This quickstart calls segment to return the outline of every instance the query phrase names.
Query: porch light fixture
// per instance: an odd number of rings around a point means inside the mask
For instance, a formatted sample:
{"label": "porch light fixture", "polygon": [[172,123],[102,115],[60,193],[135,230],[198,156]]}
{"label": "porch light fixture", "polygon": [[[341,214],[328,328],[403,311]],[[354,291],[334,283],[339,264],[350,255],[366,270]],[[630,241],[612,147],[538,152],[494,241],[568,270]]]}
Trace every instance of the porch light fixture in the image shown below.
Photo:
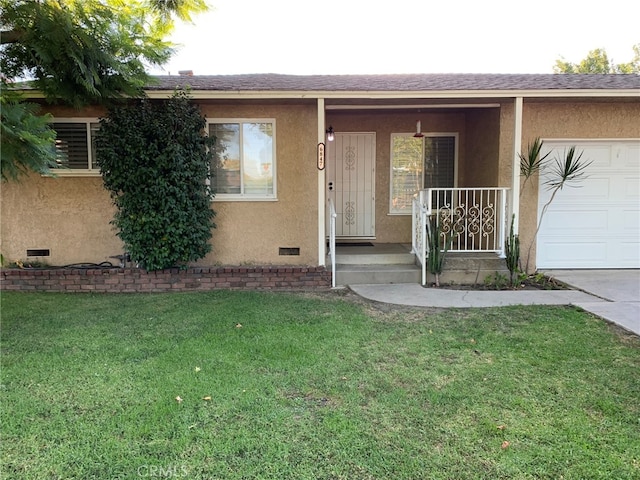
{"label": "porch light fixture", "polygon": [[420,138],[424,137],[424,136],[421,131],[421,121],[418,120],[416,126],[416,132],[414,135],[415,138]]}
{"label": "porch light fixture", "polygon": [[327,141],[331,142],[334,141],[335,136],[334,134],[334,130],[332,126],[330,126],[329,129],[326,130],[327,137]]}

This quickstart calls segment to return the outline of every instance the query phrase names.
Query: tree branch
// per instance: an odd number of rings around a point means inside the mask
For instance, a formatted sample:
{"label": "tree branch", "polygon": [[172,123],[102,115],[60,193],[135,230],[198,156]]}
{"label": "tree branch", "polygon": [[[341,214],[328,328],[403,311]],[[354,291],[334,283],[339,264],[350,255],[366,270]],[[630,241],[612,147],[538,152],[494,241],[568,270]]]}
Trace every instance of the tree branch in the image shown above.
{"label": "tree branch", "polygon": [[16,43],[20,42],[25,35],[26,31],[19,29],[13,29],[15,30],[0,31],[0,44],[5,45],[3,44]]}

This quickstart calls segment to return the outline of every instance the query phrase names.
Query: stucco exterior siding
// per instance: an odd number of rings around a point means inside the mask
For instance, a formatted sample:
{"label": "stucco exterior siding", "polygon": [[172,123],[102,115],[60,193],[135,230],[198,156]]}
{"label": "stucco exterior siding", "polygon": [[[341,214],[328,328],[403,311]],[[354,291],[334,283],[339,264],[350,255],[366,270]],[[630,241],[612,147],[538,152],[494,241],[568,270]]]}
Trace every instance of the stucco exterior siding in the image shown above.
{"label": "stucco exterior siding", "polygon": [[[317,116],[314,104],[293,105],[226,105],[202,104],[201,109],[207,118],[276,118],[276,151],[277,201],[233,201],[215,200],[211,205],[217,214],[215,221],[218,227],[213,231],[212,252],[196,264],[202,265],[273,264],[294,264],[317,265],[317,259],[317,177],[316,154]],[[278,255],[280,247],[300,249],[300,256]]]}
{"label": "stucco exterior siding", "polygon": [[[317,117],[314,104],[288,105],[224,105],[202,104],[202,112],[209,118],[276,118],[276,155],[277,199],[272,201],[214,201],[211,206],[217,213],[212,240],[212,253],[194,264],[201,265],[275,264],[280,265],[298,264],[317,265],[317,184],[316,147]],[[111,223],[115,211],[108,193],[103,186],[101,177],[65,177],[51,178],[32,175],[18,183],[9,182],[2,185],[2,231],[0,249],[6,261],[26,260],[26,249],[50,249],[51,256],[41,259],[53,265],[64,265],[81,262],[96,263],[107,261],[118,262],[108,257],[124,253],[122,244]],[[59,117],[89,117],[103,115],[102,111],[91,109],[82,112],[57,109],[54,114]],[[279,247],[299,248],[300,256],[285,256],[279,254]]]}
{"label": "stucco exterior siding", "polygon": [[500,108],[495,108],[468,110],[466,114],[466,152],[464,166],[459,176],[459,185],[467,187],[493,187],[498,186],[499,170],[500,122]]}
{"label": "stucco exterior siding", "polygon": [[106,261],[118,262],[108,257],[123,254],[122,244],[110,223],[115,211],[108,193],[104,188],[101,177],[61,177],[53,178],[32,174],[19,183],[7,182],[2,185],[0,252],[2,252],[6,262],[23,261],[27,260],[26,249],[50,249],[50,257],[28,259],[44,261],[52,265],[66,265],[74,263],[100,263]]}

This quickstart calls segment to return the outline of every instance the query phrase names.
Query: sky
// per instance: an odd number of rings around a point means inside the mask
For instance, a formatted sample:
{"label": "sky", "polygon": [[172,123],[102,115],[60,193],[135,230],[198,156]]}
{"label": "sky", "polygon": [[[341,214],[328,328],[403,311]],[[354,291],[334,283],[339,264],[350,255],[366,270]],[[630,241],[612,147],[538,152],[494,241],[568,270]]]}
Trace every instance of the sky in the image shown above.
{"label": "sky", "polygon": [[560,58],[576,63],[586,57],[590,50],[603,47],[615,63],[628,63],[633,57],[632,46],[640,43],[640,2],[636,0],[610,0],[603,2],[563,0],[329,0],[207,0],[212,10],[194,17],[194,24],[179,24],[171,38],[173,42],[181,45],[171,61],[161,69],[151,69],[153,74],[178,74],[178,70],[191,70],[198,75],[257,73],[310,74],[460,73],[552,73],[555,61]]}

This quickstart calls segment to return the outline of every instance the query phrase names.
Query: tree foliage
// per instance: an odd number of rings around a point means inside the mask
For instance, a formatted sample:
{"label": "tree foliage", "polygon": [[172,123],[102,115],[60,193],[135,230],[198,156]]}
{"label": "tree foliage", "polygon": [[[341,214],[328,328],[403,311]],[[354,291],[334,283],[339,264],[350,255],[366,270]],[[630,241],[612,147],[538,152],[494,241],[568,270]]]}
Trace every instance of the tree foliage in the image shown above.
{"label": "tree foliage", "polygon": [[97,157],[104,183],[117,209],[113,222],[132,259],[148,270],[158,270],[178,265],[182,266],[205,256],[211,248],[208,242],[212,234],[214,213],[210,206],[212,194],[208,186],[212,140],[203,134],[206,123],[198,108],[190,102],[186,92],[177,92],[170,100],[158,102],[143,99],[127,105],[111,107],[107,117],[101,121],[97,139]]}
{"label": "tree foliage", "polygon": [[[137,97],[144,95],[143,87],[151,82],[151,78],[146,72],[146,67],[165,63],[173,52],[172,44],[166,40],[174,25],[174,18],[190,21],[192,14],[207,10],[205,0],[0,0],[0,62],[2,98],[2,121],[3,127],[2,146],[3,180],[12,179],[30,170],[43,173],[51,163],[55,134],[35,118],[38,114],[35,106],[20,105],[22,100],[14,94],[6,97],[6,93],[34,89],[42,93],[48,102],[69,105],[77,108],[90,104],[106,104],[116,98],[124,96]],[[36,156],[23,157],[17,152],[35,152],[39,150],[44,154],[39,163]]]}
{"label": "tree foliage", "polygon": [[0,134],[2,141],[0,152],[0,169],[2,181],[17,180],[31,170],[41,174],[47,174],[56,165],[55,132],[49,127],[49,123],[53,118],[49,115],[38,115],[39,106],[32,103],[22,102],[9,91],[2,91],[0,95],[0,113],[1,117]]}
{"label": "tree foliage", "polygon": [[630,62],[617,64],[611,59],[603,48],[598,48],[590,51],[587,56],[577,64],[567,61],[562,57],[556,61],[553,69],[555,73],[603,74],[623,74],[640,73],[640,44],[637,44],[632,47],[634,55]]}

